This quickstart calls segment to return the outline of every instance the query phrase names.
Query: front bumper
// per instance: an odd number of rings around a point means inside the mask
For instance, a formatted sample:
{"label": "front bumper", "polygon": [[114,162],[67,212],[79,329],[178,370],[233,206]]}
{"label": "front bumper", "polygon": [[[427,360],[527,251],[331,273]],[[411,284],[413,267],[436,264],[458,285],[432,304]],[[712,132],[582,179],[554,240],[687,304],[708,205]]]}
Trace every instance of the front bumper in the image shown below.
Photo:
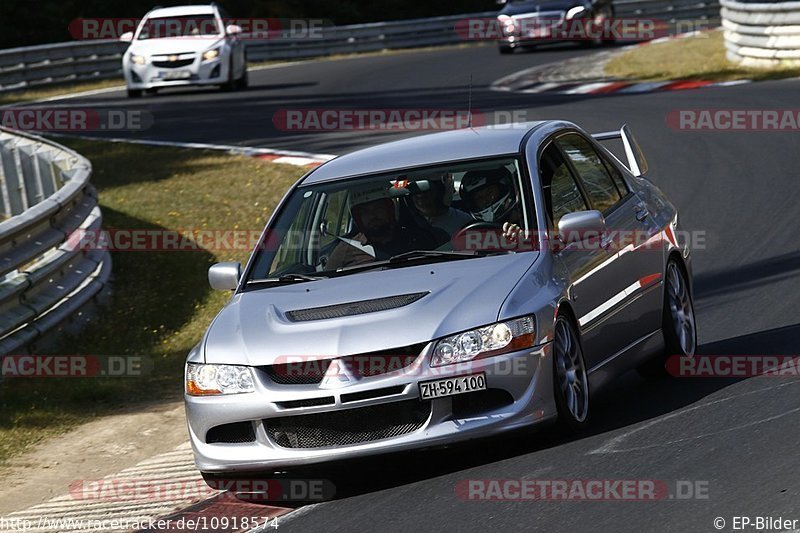
{"label": "front bumper", "polygon": [[[252,393],[211,397],[185,396],[188,427],[198,469],[208,473],[222,473],[272,471],[332,461],[441,445],[482,437],[551,420],[557,416],[553,396],[551,342],[534,348],[471,362],[467,365],[454,365],[432,369],[428,366],[429,354],[425,350],[411,366],[385,374],[364,378],[335,389],[326,389],[316,385],[278,385],[259,371],[256,381],[256,391]],[[351,444],[306,448],[282,446],[277,443],[270,424],[280,418],[326,413],[333,415],[347,411],[354,415],[408,405],[426,409],[429,401],[429,411],[414,430],[395,436]],[[476,392],[424,401],[420,399],[418,382],[485,372],[488,393]],[[218,426],[242,422],[252,424],[254,439],[250,442],[206,442],[207,433]],[[313,407],[284,408],[285,403],[332,397],[334,404]],[[353,393],[375,394],[384,389],[393,393],[368,399],[348,401]],[[480,400],[490,397],[494,400],[483,405]],[[466,401],[456,398],[479,395],[472,398]]]}
{"label": "front bumper", "polygon": [[204,61],[198,53],[189,64],[183,64],[185,61],[175,62],[175,66],[163,66],[169,61],[161,61],[155,62],[153,58],[147,58],[145,64],[140,65],[127,60],[123,63],[123,71],[126,84],[128,89],[147,89],[179,86],[202,85],[218,85],[226,82],[229,77],[229,63],[222,55],[212,60]]}

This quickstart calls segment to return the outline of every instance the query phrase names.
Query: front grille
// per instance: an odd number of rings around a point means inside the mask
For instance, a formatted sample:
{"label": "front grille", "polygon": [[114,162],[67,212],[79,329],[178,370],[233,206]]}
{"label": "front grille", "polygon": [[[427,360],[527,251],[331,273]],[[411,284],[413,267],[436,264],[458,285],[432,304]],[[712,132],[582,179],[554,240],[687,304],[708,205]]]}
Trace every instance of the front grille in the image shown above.
{"label": "front grille", "polygon": [[374,353],[352,355],[334,359],[310,359],[305,360],[299,356],[297,361],[257,367],[265,372],[274,383],[282,385],[305,385],[321,383],[329,367],[334,360],[338,360],[340,365],[344,365],[348,374],[360,378],[371,377],[388,373],[402,369],[412,365],[424,348],[427,342],[414,345],[384,350]]}
{"label": "front grille", "polygon": [[237,422],[213,427],[206,433],[206,441],[208,444],[219,443],[243,443],[256,441],[252,422]]}
{"label": "front grille", "polygon": [[153,66],[161,68],[177,68],[184,67],[190,65],[194,62],[193,57],[188,59],[181,59],[173,61],[163,61],[153,60],[152,63]]}
{"label": "front grille", "polygon": [[327,405],[331,405],[335,403],[335,398],[331,395],[330,397],[326,397],[305,399],[276,402],[277,406],[284,409],[292,409]]}
{"label": "front grille", "polygon": [[566,12],[564,11],[540,11],[542,12],[526,13],[514,15],[510,17],[516,21],[532,19],[539,19],[547,21],[554,21],[554,22],[562,20],[565,16]]}
{"label": "front grille", "polygon": [[320,383],[332,360],[312,360],[272,365],[268,365],[260,367],[269,377],[274,383],[285,385],[299,385],[316,384]]}
{"label": "front grille", "polygon": [[416,399],[379,405],[314,414],[282,417],[264,420],[265,429],[270,439],[279,446],[286,448],[315,448],[352,445],[405,435],[421,428],[430,416],[431,406],[430,401],[422,402]]}
{"label": "front grille", "polygon": [[290,321],[297,322],[319,320],[364,314],[403,307],[417,301],[429,293],[427,292],[414,293],[346,303],[306,309],[293,310],[286,313]]}
{"label": "front grille", "polygon": [[395,395],[404,393],[406,385],[399,385],[397,386],[365,391],[355,393],[343,394],[341,396],[341,403],[347,403]]}

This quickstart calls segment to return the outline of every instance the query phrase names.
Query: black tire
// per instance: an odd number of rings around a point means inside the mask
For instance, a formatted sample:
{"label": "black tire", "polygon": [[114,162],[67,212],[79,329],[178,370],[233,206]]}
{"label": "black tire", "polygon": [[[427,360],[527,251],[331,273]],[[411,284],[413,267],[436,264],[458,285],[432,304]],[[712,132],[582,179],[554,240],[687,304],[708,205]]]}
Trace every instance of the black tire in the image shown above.
{"label": "black tire", "polygon": [[142,95],[142,90],[140,89],[127,89],[127,97],[130,98],[140,98]]}
{"label": "black tire", "polygon": [[500,45],[498,49],[499,49],[499,53],[502,55],[513,54],[515,49],[513,47],[505,45]]}
{"label": "black tire", "polygon": [[233,60],[231,59],[229,66],[228,77],[227,81],[222,84],[220,88],[224,92],[228,92],[232,91],[236,89],[236,80],[232,77],[234,76],[233,67]]}
{"label": "black tire", "polygon": [[158,92],[158,88],[148,88],[150,89],[146,89],[145,92],[146,94],[155,96]]}
{"label": "black tire", "polygon": [[590,392],[585,362],[583,357],[581,343],[572,319],[568,315],[559,314],[554,325],[553,356],[553,379],[554,397],[558,413],[557,428],[565,432],[571,434],[581,433],[588,424],[590,412]]}
{"label": "black tire", "polygon": [[244,71],[242,75],[236,82],[236,90],[244,90],[248,88],[249,84],[248,77],[248,73],[246,64],[245,62]]}
{"label": "black tire", "polygon": [[[666,368],[667,359],[672,355],[685,356],[694,356],[697,346],[697,331],[692,296],[689,288],[688,277],[682,264],[674,258],[670,258],[665,269],[664,292],[662,310],[662,331],[665,347],[665,352],[646,362],[636,369],[643,378],[654,379],[665,377],[669,375]],[[674,280],[677,275],[681,288],[675,288]],[[683,334],[679,335],[679,323],[683,324]],[[692,324],[689,332],[688,323]],[[682,298],[684,302],[679,303]]]}

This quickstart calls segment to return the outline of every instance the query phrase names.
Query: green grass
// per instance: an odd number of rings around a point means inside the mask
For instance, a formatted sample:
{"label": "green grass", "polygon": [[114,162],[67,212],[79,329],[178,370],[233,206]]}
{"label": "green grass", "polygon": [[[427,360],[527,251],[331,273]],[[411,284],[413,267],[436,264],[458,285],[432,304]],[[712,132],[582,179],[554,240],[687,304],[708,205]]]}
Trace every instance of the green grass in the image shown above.
{"label": "green grass", "polygon": [[[8,379],[0,383],[0,464],[39,440],[63,432],[88,419],[139,403],[180,398],[183,390],[182,372],[185,355],[200,339],[205,329],[230,295],[209,289],[207,282],[207,268],[216,261],[246,261],[249,250],[218,251],[208,250],[159,252],[131,251],[112,253],[113,283],[110,301],[80,335],[64,339],[53,353],[97,355],[140,355],[152,360],[153,370],[141,377],[114,378]],[[284,192],[303,172],[299,167],[265,163],[253,158],[202,151],[77,140],[58,140],[90,158],[94,167],[92,182],[98,189],[105,229],[261,229]]]}
{"label": "green grass", "polygon": [[646,81],[691,80],[723,81],[741,79],[761,80],[800,76],[800,68],[796,67],[766,69],[744,68],[726,60],[723,35],[721,31],[703,32],[698,36],[639,46],[614,58],[606,65],[605,70],[608,75],[620,78]]}
{"label": "green grass", "polygon": [[17,103],[67,95],[79,92],[102,89],[112,87],[124,86],[124,81],[121,77],[112,79],[81,82],[79,83],[61,85],[16,91],[4,93],[0,93],[0,105]]}

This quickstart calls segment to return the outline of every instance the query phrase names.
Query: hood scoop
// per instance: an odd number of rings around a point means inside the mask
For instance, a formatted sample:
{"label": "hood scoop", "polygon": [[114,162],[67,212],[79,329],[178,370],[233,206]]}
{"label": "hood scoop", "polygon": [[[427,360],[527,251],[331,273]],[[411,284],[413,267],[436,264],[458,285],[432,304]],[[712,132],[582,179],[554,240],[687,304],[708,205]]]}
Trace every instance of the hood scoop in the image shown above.
{"label": "hood scoop", "polygon": [[403,307],[417,301],[430,292],[413,293],[332,305],[320,307],[287,311],[286,316],[291,322],[301,322],[344,317],[370,313]]}

